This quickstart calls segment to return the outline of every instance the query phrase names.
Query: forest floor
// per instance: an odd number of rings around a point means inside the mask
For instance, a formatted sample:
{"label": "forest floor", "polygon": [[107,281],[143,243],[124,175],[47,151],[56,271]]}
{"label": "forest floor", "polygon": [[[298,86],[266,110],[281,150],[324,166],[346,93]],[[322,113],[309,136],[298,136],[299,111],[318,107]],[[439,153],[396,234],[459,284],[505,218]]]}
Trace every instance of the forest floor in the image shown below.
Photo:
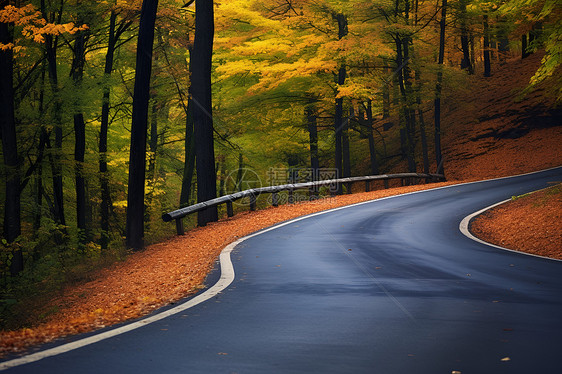
{"label": "forest floor", "polygon": [[499,246],[532,254],[554,258],[562,260],[562,183],[537,192],[512,198],[512,200],[493,209],[485,212],[473,221],[470,228],[473,234],[484,239],[488,242]]}
{"label": "forest floor", "polygon": [[[26,311],[33,310],[28,319],[29,328],[0,332],[0,355],[18,352],[30,347],[66,336],[93,330],[145,315],[157,308],[180,300],[204,287],[204,278],[213,267],[222,248],[240,237],[285,220],[323,210],[382,197],[462,182],[519,174],[562,165],[562,136],[561,111],[552,110],[552,101],[546,98],[541,90],[534,91],[523,100],[516,99],[541,61],[539,54],[524,60],[514,60],[497,67],[492,77],[487,79],[474,77],[471,83],[472,91],[454,95],[455,101],[446,107],[443,117],[444,128],[443,141],[447,175],[450,182],[383,189],[367,193],[358,193],[243,213],[190,231],[131,255],[125,260],[91,274],[88,279],[78,284],[69,285],[44,303],[27,306]],[[562,209],[560,187],[524,197],[491,213],[479,220],[479,235],[485,240],[547,256],[558,256],[561,248],[560,226]],[[521,228],[512,224],[520,219],[515,209],[521,209],[535,217],[544,216]],[[524,241],[540,243],[533,248],[518,248],[516,244]],[[558,255],[550,251],[557,246]]]}

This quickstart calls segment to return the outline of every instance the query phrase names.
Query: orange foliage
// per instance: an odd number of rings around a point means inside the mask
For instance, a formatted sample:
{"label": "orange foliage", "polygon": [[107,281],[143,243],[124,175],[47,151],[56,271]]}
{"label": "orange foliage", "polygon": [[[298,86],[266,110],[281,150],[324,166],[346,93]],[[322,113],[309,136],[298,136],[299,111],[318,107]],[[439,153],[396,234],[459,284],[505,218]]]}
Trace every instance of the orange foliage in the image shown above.
{"label": "orange foliage", "polygon": [[[88,25],[75,26],[75,23],[58,24],[48,23],[43,17],[40,11],[37,10],[34,5],[29,4],[19,8],[11,5],[8,5],[0,11],[0,22],[5,23],[11,23],[22,28],[21,32],[23,37],[32,40],[37,43],[44,43],[44,35],[59,35],[67,33],[72,34],[87,29]],[[0,49],[4,50],[9,48],[13,48],[15,52],[19,51],[22,47],[12,43],[4,44],[0,44]]]}

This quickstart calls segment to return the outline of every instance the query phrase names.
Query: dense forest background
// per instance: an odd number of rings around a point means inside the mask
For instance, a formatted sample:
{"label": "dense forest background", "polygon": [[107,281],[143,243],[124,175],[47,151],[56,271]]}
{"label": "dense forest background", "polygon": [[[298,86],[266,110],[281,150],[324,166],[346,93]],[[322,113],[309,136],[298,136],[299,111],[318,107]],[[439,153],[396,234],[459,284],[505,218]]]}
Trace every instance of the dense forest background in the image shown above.
{"label": "dense forest background", "polygon": [[[3,218],[0,264],[2,288],[1,309],[15,301],[11,295],[22,285],[57,284],[88,268],[126,256],[127,247],[138,248],[172,235],[174,227],[161,221],[161,214],[210,197],[261,185],[318,179],[319,170],[336,170],[339,176],[377,174],[393,171],[446,172],[447,166],[441,155],[441,133],[454,124],[441,123],[441,102],[454,101],[453,90],[470,89],[471,75],[492,76],[494,65],[512,58],[524,58],[540,48],[547,52],[529,86],[549,79],[550,94],[562,99],[562,80],[560,72],[562,27],[560,2],[553,0],[394,0],[338,0],[188,1],[184,0],[104,1],[57,0],[17,1],[0,0],[0,124],[2,143],[0,214]],[[140,220],[140,242],[130,242],[132,219]],[[216,217],[186,218],[186,225],[204,224],[226,213],[219,210]],[[211,69],[205,72],[206,47],[214,48]],[[132,193],[142,198],[127,214]],[[140,152],[141,167],[133,163],[133,152]],[[141,78],[146,82],[146,95],[139,94]],[[131,172],[141,176],[131,184]]]}

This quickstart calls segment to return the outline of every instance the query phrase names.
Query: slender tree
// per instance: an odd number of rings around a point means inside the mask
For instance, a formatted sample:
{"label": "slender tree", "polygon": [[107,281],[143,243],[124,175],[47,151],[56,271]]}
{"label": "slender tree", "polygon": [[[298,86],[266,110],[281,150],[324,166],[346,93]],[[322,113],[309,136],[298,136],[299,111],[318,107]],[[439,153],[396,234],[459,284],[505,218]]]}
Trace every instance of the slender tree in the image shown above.
{"label": "slender tree", "polygon": [[372,101],[373,100],[369,99],[365,108],[366,110],[366,125],[365,123],[366,134],[368,138],[370,159],[370,167],[371,165],[370,171],[373,176],[379,174],[379,166],[376,154],[375,141],[373,134],[373,123],[374,125],[372,106]]}
{"label": "slender tree", "polygon": [[101,230],[100,245],[102,249],[107,249],[109,242],[109,219],[111,204],[108,171],[107,161],[109,118],[110,96],[110,90],[109,79],[113,70],[115,49],[117,40],[115,31],[117,14],[113,9],[110,15],[109,35],[107,51],[105,58],[104,77],[103,94],[102,103],[98,149],[99,153],[99,167],[100,177],[101,197],[100,210]]}
{"label": "slender tree", "polygon": [[439,67],[436,84],[436,94],[434,102],[435,151],[437,167],[437,173],[444,173],[444,169],[441,146],[441,98],[443,74],[442,68],[443,68],[445,45],[445,32],[446,20],[447,0],[442,0],[440,28],[440,36],[438,61]]}
{"label": "slender tree", "polygon": [[[84,115],[80,107],[79,99],[77,96],[74,101],[74,113],[73,117],[74,123],[75,149],[74,155],[75,167],[76,214],[79,244],[83,245],[90,239],[89,231],[86,221],[87,204],[86,191],[86,183],[84,175],[84,165],[86,146],[86,132]],[[70,74],[77,92],[80,92],[84,73],[84,66],[86,58],[86,46],[89,35],[89,30],[83,30],[76,33],[73,49],[73,57]]]}
{"label": "slender tree", "polygon": [[461,62],[461,69],[466,69],[469,74],[473,74],[474,72],[472,64],[470,55],[469,38],[469,32],[467,22],[467,7],[469,0],[460,0],[458,5],[460,13],[459,15],[460,19],[460,29],[461,37],[460,35],[461,44],[461,48],[463,55]]}
{"label": "slender tree", "polygon": [[[214,148],[214,137],[212,110],[211,85],[211,75],[214,29],[214,12],[212,0],[195,0],[195,7],[196,16],[195,25],[195,35],[191,66],[191,93],[193,104],[193,112],[195,147],[197,175],[197,192],[198,202],[204,201],[216,198],[216,178]],[[204,226],[209,222],[218,221],[218,215],[217,206],[198,212],[198,226]]]}
{"label": "slender tree", "polygon": [[489,18],[487,13],[484,13],[483,18],[483,47],[484,69],[484,77],[491,77],[491,58],[490,47],[491,49],[490,40],[490,35]]}
{"label": "slender tree", "polygon": [[[338,178],[342,176],[343,148],[343,136],[342,132],[344,127],[343,118],[343,97],[337,97],[335,104],[335,116],[334,120],[335,142],[335,167]],[[348,35],[348,21],[346,15],[339,13],[333,13],[332,16],[338,25],[338,39],[341,39]],[[347,73],[347,69],[345,64],[340,64],[337,75],[336,83],[340,86],[345,84]],[[338,185],[336,193],[341,194],[341,186]]]}
{"label": "slender tree", "polygon": [[317,116],[315,111],[314,104],[309,104],[305,109],[307,121],[307,125],[309,136],[310,165],[312,170],[313,180],[317,177],[319,167],[318,150],[318,137],[317,120]]}
{"label": "slender tree", "polygon": [[105,58],[103,92],[100,124],[99,141],[98,147],[99,157],[100,186],[101,190],[100,216],[101,232],[100,245],[102,249],[108,248],[110,230],[109,219],[112,208],[107,159],[108,145],[108,139],[111,89],[110,78],[114,69],[115,55],[121,36],[132,26],[133,22],[131,18],[124,18],[117,24],[117,19],[118,15],[116,10],[112,9],[110,13],[107,50]]}
{"label": "slender tree", "polygon": [[129,163],[128,195],[127,206],[126,238],[127,246],[136,250],[144,248],[144,204],[146,156],[146,147],[148,112],[148,107],[150,96],[150,85],[154,32],[158,0],[144,0],[142,4],[137,47],[134,93],[131,132],[131,143]]}
{"label": "slender tree", "polygon": [[[56,223],[64,227],[66,223],[64,204],[63,173],[62,162],[62,149],[63,137],[62,114],[63,103],[60,94],[58,71],[57,53],[59,36],[57,35],[46,34],[44,43],[46,58],[48,66],[48,74],[52,93],[54,97],[54,104],[53,113],[55,140],[53,156],[50,159],[52,175],[54,201],[53,208],[53,215]],[[44,19],[51,23],[61,23],[64,2],[61,2],[59,8],[55,11],[49,11],[44,0],[41,0],[41,12]],[[50,141],[47,141],[47,147],[52,149]]]}
{"label": "slender tree", "polygon": [[[184,140],[184,156],[185,158],[183,171],[182,186],[180,196],[180,206],[185,206],[189,205],[189,201],[191,194],[193,176],[195,169],[195,143],[194,132],[193,109],[194,104],[191,96],[189,95],[187,100],[186,113],[185,142]],[[189,61],[189,70],[192,70],[191,64],[192,62],[192,51],[193,45],[188,45]]]}
{"label": "slender tree", "polygon": [[[11,48],[0,49],[0,135],[2,142],[3,156],[7,174],[5,178],[5,199],[3,228],[5,241],[12,243],[21,235],[20,175],[20,159],[18,151],[14,110],[13,71],[13,52]],[[23,256],[21,250],[14,248],[10,269],[12,276],[23,270]],[[0,23],[0,45],[10,45],[13,40],[12,28],[6,23]],[[9,1],[0,1],[0,10],[7,6]]]}

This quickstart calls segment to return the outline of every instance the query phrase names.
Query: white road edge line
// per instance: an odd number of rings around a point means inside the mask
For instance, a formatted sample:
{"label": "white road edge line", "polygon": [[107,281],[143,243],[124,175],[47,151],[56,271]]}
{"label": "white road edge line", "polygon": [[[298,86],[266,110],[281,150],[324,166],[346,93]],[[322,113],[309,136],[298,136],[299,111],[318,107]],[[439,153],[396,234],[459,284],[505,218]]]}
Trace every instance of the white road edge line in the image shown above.
{"label": "white road edge line", "polygon": [[508,199],[482,209],[467,216],[460,222],[459,227],[459,231],[467,237],[479,243],[498,249],[527,256],[535,257],[555,261],[562,262],[561,259],[552,258],[520,251],[515,250],[503,247],[487,242],[475,236],[470,232],[469,228],[471,220],[477,216],[487,211],[505,203],[506,203],[512,200]]}
{"label": "white road edge line", "polygon": [[[226,246],[221,252],[219,257],[221,272],[221,276],[218,282],[206,291],[177,306],[162,312],[132,323],[101,333],[69,343],[42,351],[0,363],[0,371],[37,361],[64,353],[125,333],[184,311],[197,305],[217,295],[229,286],[233,281],[235,277],[234,267],[230,259],[230,254],[236,246],[248,239],[293,223],[301,220],[339,210],[370,203],[374,201],[384,200],[409,195],[464,185],[480,183],[529,175],[556,169],[561,167],[555,167],[544,170],[512,176],[457,184],[418,191],[371,200],[327,210],[296,218],[270,227],[241,238]],[[501,249],[505,248],[497,247]]]}

